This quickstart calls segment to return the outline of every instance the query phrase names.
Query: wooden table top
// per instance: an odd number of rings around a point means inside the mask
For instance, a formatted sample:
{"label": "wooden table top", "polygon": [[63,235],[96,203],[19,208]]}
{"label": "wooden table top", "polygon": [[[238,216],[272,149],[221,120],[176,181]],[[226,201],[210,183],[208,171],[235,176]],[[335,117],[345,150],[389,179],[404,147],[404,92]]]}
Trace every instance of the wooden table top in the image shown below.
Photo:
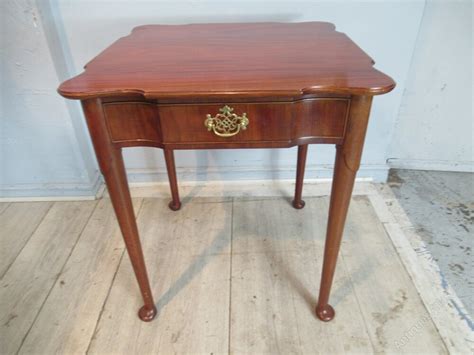
{"label": "wooden table top", "polygon": [[389,92],[396,85],[390,77],[373,68],[374,61],[344,34],[336,31],[333,24],[321,22],[299,23],[259,23],[168,25],[148,25],[135,28],[130,35],[119,39],[86,65],[83,73],[63,83],[58,90],[61,95],[74,99],[139,94],[150,99],[193,99],[199,97],[228,99],[233,97],[246,98],[267,96],[293,99],[322,93],[339,94],[375,95]]}

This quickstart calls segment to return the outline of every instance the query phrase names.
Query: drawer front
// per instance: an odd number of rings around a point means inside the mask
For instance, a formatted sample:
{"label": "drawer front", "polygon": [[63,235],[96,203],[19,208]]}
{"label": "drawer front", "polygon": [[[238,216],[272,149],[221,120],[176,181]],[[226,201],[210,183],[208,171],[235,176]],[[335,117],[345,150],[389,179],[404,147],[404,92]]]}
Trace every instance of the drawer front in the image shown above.
{"label": "drawer front", "polygon": [[111,102],[103,104],[105,117],[112,141],[123,146],[149,145],[154,146],[174,145],[182,147],[186,145],[204,147],[213,144],[234,146],[240,143],[248,147],[273,143],[276,146],[288,146],[307,143],[340,143],[344,136],[350,100],[343,98],[318,98],[291,102],[216,104],[190,104],[162,105],[149,102]]}
{"label": "drawer front", "polygon": [[[306,138],[321,141],[327,140],[334,142],[343,139],[345,131],[350,100],[344,98],[305,99],[297,102],[236,104],[222,105],[178,105],[160,106],[160,119],[163,132],[163,141],[173,143],[186,142],[197,143],[242,142],[280,142]],[[208,117],[221,121],[235,113],[237,125],[245,115],[248,122],[244,129],[234,128],[227,137],[220,136],[220,131],[207,128],[205,124]],[[222,112],[225,106],[230,107],[232,112]]]}
{"label": "drawer front", "polygon": [[279,103],[263,103],[239,104],[226,105],[218,104],[164,105],[159,107],[160,119],[164,142],[175,143],[186,142],[201,143],[275,141],[287,141],[291,139],[292,129],[292,114],[291,105]]}

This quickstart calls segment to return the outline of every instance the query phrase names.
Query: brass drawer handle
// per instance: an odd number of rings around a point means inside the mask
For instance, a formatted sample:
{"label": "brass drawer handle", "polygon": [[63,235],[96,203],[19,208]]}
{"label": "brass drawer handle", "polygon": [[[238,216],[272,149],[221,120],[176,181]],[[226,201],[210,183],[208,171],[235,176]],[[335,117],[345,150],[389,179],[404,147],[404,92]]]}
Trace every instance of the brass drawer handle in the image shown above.
{"label": "brass drawer handle", "polygon": [[246,113],[243,113],[242,116],[238,116],[237,114],[233,113],[233,108],[226,105],[218,110],[221,112],[217,114],[213,117],[209,114],[206,115],[206,119],[204,123],[208,130],[209,131],[213,130],[216,135],[222,137],[230,137],[235,135],[239,133],[241,129],[244,130],[246,129],[249,123],[249,119],[247,118]]}

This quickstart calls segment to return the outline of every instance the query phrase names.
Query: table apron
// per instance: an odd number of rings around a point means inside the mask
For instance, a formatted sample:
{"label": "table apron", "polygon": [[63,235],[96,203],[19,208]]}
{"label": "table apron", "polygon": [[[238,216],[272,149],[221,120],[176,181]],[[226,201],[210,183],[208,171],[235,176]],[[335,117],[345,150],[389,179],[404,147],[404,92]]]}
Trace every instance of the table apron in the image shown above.
{"label": "table apron", "polygon": [[341,144],[344,140],[350,103],[350,98],[317,98],[288,102],[235,103],[223,104],[158,104],[145,101],[119,101],[102,103],[103,112],[110,138],[113,144],[120,147],[147,146],[174,149],[221,149],[244,148],[285,148],[297,145],[318,143],[333,144]]}

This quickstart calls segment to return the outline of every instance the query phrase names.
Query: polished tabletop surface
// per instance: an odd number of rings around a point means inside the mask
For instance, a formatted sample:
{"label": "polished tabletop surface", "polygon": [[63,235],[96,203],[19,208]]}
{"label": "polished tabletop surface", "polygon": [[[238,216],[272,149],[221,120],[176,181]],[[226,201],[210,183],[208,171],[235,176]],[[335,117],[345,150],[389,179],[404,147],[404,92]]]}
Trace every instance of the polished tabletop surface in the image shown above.
{"label": "polished tabletop surface", "polygon": [[333,24],[322,22],[306,22],[302,23],[265,23],[166,25],[148,25],[135,28],[131,34],[118,40],[87,64],[83,73],[63,83],[58,90],[61,95],[74,99],[139,94],[149,99],[172,98],[181,99],[201,97],[209,98],[258,97],[268,96],[295,99],[309,95],[322,93],[372,95],[383,94],[394,88],[395,84],[390,77],[373,68],[374,61],[344,34],[336,31]]}

